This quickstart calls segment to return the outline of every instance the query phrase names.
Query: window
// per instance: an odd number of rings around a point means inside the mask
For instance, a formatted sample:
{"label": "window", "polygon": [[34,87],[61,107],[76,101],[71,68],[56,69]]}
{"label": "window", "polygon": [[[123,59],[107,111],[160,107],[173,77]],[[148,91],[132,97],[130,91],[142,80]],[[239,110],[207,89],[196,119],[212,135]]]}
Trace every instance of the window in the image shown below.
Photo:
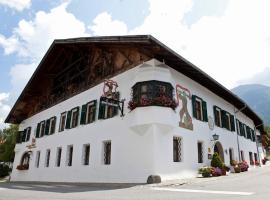
{"label": "window", "polygon": [[198,142],[197,144],[198,154],[198,163],[203,163],[203,143],[202,142]]}
{"label": "window", "polygon": [[219,127],[222,127],[222,122],[221,119],[222,121],[221,114],[221,109],[216,106],[214,106],[214,111],[215,125]]}
{"label": "window", "polygon": [[41,121],[41,122],[37,124],[36,133],[36,138],[39,138],[44,136],[45,132],[45,121]]}
{"label": "window", "polygon": [[40,151],[37,151],[36,153],[36,157],[35,164],[36,168],[39,168],[40,156]]}
{"label": "window", "polygon": [[75,107],[77,108],[73,108],[72,110],[68,111],[66,119],[66,123],[65,128],[68,129],[76,127],[78,125],[79,115],[79,107]]}
{"label": "window", "polygon": [[60,167],[61,163],[61,160],[62,148],[60,147],[57,148],[56,157],[56,167]]}
{"label": "window", "polygon": [[17,168],[19,170],[28,170],[29,168],[30,159],[30,155],[29,152],[25,152],[22,156],[20,163],[19,167],[18,165]]}
{"label": "window", "polygon": [[18,131],[16,137],[16,142],[17,144],[22,143],[22,141],[23,131]]}
{"label": "window", "polygon": [[182,157],[181,152],[181,138],[179,137],[173,137],[173,161],[176,162],[181,162],[182,160],[181,155]]}
{"label": "window", "polygon": [[105,97],[101,97],[100,99],[99,110],[98,118],[101,119],[106,119],[114,117],[118,115],[119,103],[119,94],[118,92],[117,99],[109,99]]}
{"label": "window", "polygon": [[70,144],[67,148],[67,156],[66,165],[68,166],[72,166],[73,151],[73,146],[71,145]]}
{"label": "window", "polygon": [[45,167],[49,167],[50,157],[50,151],[49,148],[46,152],[45,163]]}
{"label": "window", "polygon": [[25,130],[18,133],[22,134],[20,136],[21,142],[25,142],[29,141],[31,133],[31,127],[27,127],[29,128],[23,129]]}
{"label": "window", "polygon": [[71,123],[71,128],[73,128],[77,126],[78,124],[79,110],[78,109],[74,109],[72,110]]}
{"label": "window", "polygon": [[95,100],[93,101],[92,101],[86,104],[82,105],[81,113],[80,124],[88,124],[94,122],[96,117],[96,103],[97,101]]}
{"label": "window", "polygon": [[240,152],[242,162],[243,161],[245,160],[244,151],[242,149]]}
{"label": "window", "polygon": [[103,141],[104,157],[104,164],[106,165],[110,165],[111,163],[111,141],[105,141],[104,143]]}
{"label": "window", "polygon": [[83,161],[82,164],[85,165],[89,165],[90,151],[90,144],[87,144],[83,145],[83,158],[82,156]]}
{"label": "window", "polygon": [[64,112],[63,114],[62,112],[60,119],[59,132],[64,131],[65,127],[66,117],[66,112]]}
{"label": "window", "polygon": [[169,107],[173,109],[175,109],[176,105],[175,102],[173,98],[173,88],[171,84],[171,83],[153,80],[152,81],[148,81],[140,82],[136,83],[132,88],[132,99],[129,103],[129,109],[133,110],[137,107],[152,106],[158,106]]}
{"label": "window", "polygon": [[207,108],[207,103],[202,99],[199,97],[195,95],[192,95],[192,101],[193,113],[193,117],[199,120],[207,122],[208,121]]}
{"label": "window", "polygon": [[240,123],[238,119],[236,119],[236,123],[237,133],[239,135],[241,135],[240,127]]}
{"label": "window", "polygon": [[222,127],[227,129],[228,130],[233,132],[234,130],[235,132],[235,127],[234,116],[232,115],[228,112],[224,110],[221,111],[222,119]]}
{"label": "window", "polygon": [[249,152],[249,155],[250,165],[254,165],[253,155],[252,152]]}
{"label": "window", "polygon": [[229,148],[229,156],[230,162],[231,164],[234,159],[233,149],[231,148]]}
{"label": "window", "polygon": [[258,160],[257,153],[254,153],[254,159],[256,163]]}
{"label": "window", "polygon": [[49,133],[50,135],[55,133],[56,121],[56,117],[52,117],[50,120],[50,124]]}

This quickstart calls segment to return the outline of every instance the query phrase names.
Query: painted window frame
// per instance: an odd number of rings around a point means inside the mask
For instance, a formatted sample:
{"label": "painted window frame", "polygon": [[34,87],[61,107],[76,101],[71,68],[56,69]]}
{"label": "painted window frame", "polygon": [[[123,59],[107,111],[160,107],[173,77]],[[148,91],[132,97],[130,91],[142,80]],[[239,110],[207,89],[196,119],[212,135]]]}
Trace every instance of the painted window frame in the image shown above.
{"label": "painted window frame", "polygon": [[[71,113],[70,124],[70,129],[75,128],[79,125],[79,116],[80,112],[79,107],[74,107],[76,108],[71,109]],[[74,119],[75,115],[74,117],[75,113],[77,115],[75,121]],[[75,122],[75,124],[72,123]]]}
{"label": "painted window frame", "polygon": [[[65,129],[67,117],[67,112],[65,111],[66,112],[62,112],[60,116],[59,130],[57,131],[62,132],[65,130]],[[63,119],[64,117],[64,121]]]}

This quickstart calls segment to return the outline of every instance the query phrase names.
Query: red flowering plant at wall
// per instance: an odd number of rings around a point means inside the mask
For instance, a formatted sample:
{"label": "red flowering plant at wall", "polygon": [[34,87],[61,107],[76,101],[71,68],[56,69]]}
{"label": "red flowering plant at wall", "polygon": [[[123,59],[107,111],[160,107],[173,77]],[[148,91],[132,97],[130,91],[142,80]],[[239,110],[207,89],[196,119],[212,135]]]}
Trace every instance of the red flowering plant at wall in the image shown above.
{"label": "red flowering plant at wall", "polygon": [[133,99],[128,103],[128,107],[130,110],[134,110],[136,107],[153,106],[158,106],[169,107],[175,110],[178,105],[176,101],[173,99],[164,95],[160,96],[159,96],[152,99],[149,99],[142,97],[138,100],[140,101],[134,101]]}
{"label": "red flowering plant at wall", "polygon": [[29,164],[21,164],[23,165],[19,165],[15,168],[18,170],[28,170],[29,168]]}

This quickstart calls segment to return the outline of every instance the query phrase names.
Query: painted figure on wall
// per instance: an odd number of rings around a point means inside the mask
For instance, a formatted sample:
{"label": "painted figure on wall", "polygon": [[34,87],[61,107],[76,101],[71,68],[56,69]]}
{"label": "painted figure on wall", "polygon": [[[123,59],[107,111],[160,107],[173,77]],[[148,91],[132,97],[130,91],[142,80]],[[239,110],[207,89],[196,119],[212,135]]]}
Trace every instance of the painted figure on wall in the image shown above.
{"label": "painted figure on wall", "polygon": [[191,93],[188,89],[183,87],[178,84],[176,86],[176,94],[179,105],[183,104],[182,105],[179,113],[180,117],[180,119],[179,126],[183,128],[190,129],[188,130],[193,130],[193,126],[192,119],[188,111],[187,104],[189,99],[190,101],[191,97]]}
{"label": "painted figure on wall", "polygon": [[118,86],[117,82],[112,80],[106,80],[104,81],[103,92],[103,97],[111,98],[114,99],[118,99],[117,92],[116,90]]}

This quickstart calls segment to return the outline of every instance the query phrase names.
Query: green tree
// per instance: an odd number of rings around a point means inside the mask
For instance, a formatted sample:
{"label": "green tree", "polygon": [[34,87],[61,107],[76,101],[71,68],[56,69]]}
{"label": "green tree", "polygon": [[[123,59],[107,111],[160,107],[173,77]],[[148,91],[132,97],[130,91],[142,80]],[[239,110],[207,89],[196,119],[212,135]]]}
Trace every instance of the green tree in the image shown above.
{"label": "green tree", "polygon": [[213,167],[217,167],[221,169],[224,167],[224,164],[221,159],[218,153],[214,153],[211,161],[211,166]]}
{"label": "green tree", "polygon": [[0,130],[0,141],[4,142],[1,144],[0,145],[0,162],[13,162],[15,153],[14,154],[14,150],[16,143],[16,137],[18,130],[18,125],[14,125],[12,124],[8,126],[10,127],[5,128],[2,130]]}

